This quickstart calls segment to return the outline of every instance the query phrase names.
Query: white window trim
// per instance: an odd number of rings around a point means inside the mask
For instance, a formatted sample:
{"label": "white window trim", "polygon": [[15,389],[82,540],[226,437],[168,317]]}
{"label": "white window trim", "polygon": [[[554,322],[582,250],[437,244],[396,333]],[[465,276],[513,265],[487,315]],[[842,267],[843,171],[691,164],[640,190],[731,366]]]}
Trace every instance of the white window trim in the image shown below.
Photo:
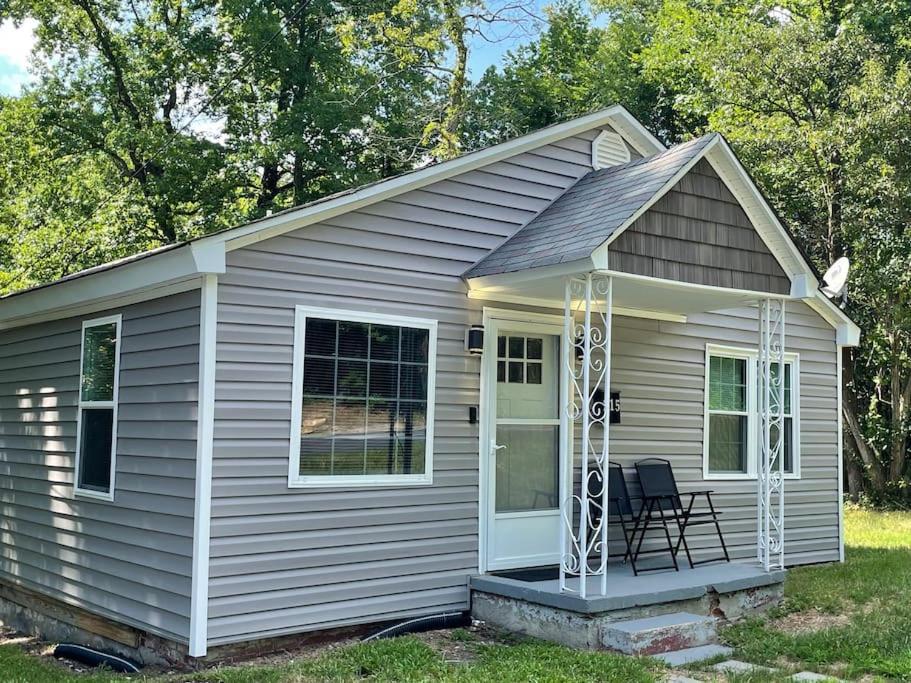
{"label": "white window trim", "polygon": [[[433,484],[433,452],[434,430],[435,386],[437,347],[437,320],[352,311],[340,309],[297,305],[295,309],[295,320],[292,377],[292,404],[288,484],[288,488],[325,488],[411,486],[424,486]],[[305,328],[308,317],[426,329],[429,331],[428,346],[428,374],[426,420],[425,471],[421,474],[381,475],[330,475],[300,476],[300,449],[302,417]]]}
{"label": "white window trim", "polygon": [[[706,344],[705,356],[703,450],[703,479],[708,480],[725,481],[752,480],[757,479],[758,457],[758,350],[754,348],[739,347],[716,344]],[[748,418],[747,473],[717,473],[709,471],[709,403],[710,359],[712,355],[747,359],[747,400]],[[793,452],[794,472],[784,474],[784,479],[795,480],[801,479],[801,467],[800,448],[801,436],[800,413],[800,365],[798,353],[786,352],[784,356],[785,363],[792,366],[791,382],[794,442]]]}
{"label": "white window trim", "polygon": [[[77,392],[78,408],[75,458],[73,480],[74,496],[90,498],[98,500],[114,501],[115,485],[118,418],[120,366],[122,326],[122,314],[83,321],[81,328],[80,351],[80,365]],[[112,408],[112,430],[111,457],[109,481],[109,490],[105,492],[82,488],[79,484],[82,454],[82,445],[81,434],[83,423],[83,411],[87,408]],[[85,334],[87,328],[110,324],[116,323],[115,358],[112,401],[83,401],[82,394]]]}

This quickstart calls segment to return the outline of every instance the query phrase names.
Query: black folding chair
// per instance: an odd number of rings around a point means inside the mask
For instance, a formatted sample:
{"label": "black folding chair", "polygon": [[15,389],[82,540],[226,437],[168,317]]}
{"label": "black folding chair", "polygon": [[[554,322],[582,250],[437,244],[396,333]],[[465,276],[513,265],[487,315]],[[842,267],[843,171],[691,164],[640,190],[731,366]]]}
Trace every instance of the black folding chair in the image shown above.
{"label": "black folding chair", "polygon": [[[663,517],[672,518],[678,526],[679,534],[674,552],[676,556],[682,544],[691,568],[699,564],[730,560],[718,519],[719,512],[715,509],[711,498],[712,490],[705,490],[688,492],[689,498],[685,506],[682,502],[670,462],[659,458],[649,458],[636,463],[644,503],[648,511],[654,510]],[[694,562],[686,537],[687,532],[692,526],[714,525],[724,556],[705,559]],[[703,495],[706,499],[708,510],[694,510],[695,500]]]}
{"label": "black folding chair", "polygon": [[[626,547],[623,562],[629,560],[632,571],[636,576],[641,572],[663,571],[670,569],[679,570],[669,531],[665,520],[661,517],[644,520],[642,514],[645,510],[640,500],[639,510],[634,512],[633,501],[628,490],[622,467],[616,463],[609,463],[608,482],[608,525],[613,520],[620,525]],[[667,546],[641,551],[641,541],[636,552],[632,551],[638,533],[642,538],[650,529],[663,528]],[[663,553],[668,552],[672,564],[643,568],[637,567],[639,556]],[[598,496],[601,492],[601,474],[595,471],[594,482],[590,478],[589,491],[590,496]],[[599,517],[597,513],[598,507],[592,507],[594,525],[598,525]],[[658,525],[653,527],[652,521]]]}

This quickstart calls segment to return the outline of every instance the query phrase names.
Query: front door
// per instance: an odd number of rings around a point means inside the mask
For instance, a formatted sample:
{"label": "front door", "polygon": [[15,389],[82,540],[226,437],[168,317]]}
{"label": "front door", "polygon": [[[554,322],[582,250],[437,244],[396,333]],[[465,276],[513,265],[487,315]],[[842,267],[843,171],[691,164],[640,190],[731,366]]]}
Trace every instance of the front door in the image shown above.
{"label": "front door", "polygon": [[488,421],[489,451],[487,466],[488,539],[487,568],[491,570],[554,564],[559,563],[559,465],[560,461],[559,368],[561,329],[559,325],[494,320],[488,327],[486,355],[489,387],[485,409]]}

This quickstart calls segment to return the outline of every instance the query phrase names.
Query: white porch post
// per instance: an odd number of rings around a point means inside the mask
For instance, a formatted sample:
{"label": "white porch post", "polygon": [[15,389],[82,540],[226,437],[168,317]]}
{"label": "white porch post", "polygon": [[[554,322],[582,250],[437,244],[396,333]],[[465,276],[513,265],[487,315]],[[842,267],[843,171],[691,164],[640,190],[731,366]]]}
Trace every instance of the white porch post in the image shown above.
{"label": "white porch post", "polygon": [[784,356],[785,350],[785,300],[768,298],[759,301],[759,353],[758,357],[759,413],[757,492],[757,558],[765,570],[784,568],[784,412],[785,370]]}
{"label": "white porch post", "polygon": [[[562,464],[569,473],[560,477],[561,545],[560,584],[562,591],[578,592],[581,598],[588,594],[587,577],[600,576],[600,594],[606,594],[607,587],[608,533],[607,521],[611,328],[612,306],[612,280],[610,276],[589,275],[566,281],[564,305],[564,332],[568,340],[564,344],[561,424],[563,428],[565,459]],[[576,423],[580,425],[581,455],[577,494],[573,452]],[[578,590],[572,588],[567,581],[571,577],[579,577]],[[591,565],[591,555],[598,552],[597,564]],[[575,320],[578,312],[582,312],[582,323]]]}

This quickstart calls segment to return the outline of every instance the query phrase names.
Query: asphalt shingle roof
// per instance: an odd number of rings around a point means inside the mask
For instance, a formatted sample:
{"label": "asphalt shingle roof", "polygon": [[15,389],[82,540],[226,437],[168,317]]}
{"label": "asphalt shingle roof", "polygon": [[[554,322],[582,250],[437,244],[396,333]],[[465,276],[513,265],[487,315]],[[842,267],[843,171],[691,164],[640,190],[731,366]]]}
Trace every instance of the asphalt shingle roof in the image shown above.
{"label": "asphalt shingle roof", "polygon": [[657,154],[620,165],[593,171],[582,177],[542,212],[509,239],[466,272],[464,276],[470,278],[517,271],[568,262],[587,257],[656,195],[673,176],[703,151],[716,135],[712,133]]}

